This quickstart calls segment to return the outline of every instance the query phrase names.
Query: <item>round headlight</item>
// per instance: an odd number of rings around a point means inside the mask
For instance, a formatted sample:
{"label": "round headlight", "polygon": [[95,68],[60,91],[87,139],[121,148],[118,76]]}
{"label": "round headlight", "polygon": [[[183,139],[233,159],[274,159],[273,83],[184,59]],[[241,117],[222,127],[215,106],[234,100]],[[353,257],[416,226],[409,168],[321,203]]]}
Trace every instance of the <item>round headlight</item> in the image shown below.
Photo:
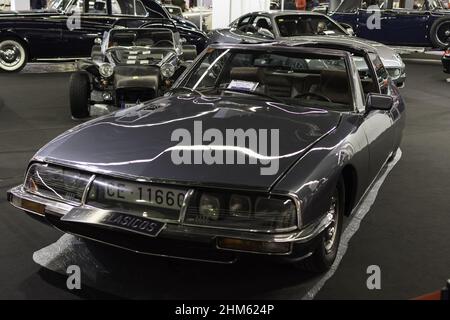
{"label": "round headlight", "polygon": [[230,215],[237,217],[246,217],[250,216],[251,208],[251,200],[250,198],[246,196],[236,195],[232,195],[230,199],[229,205]]}
{"label": "round headlight", "polygon": [[99,72],[102,77],[107,78],[111,77],[113,75],[114,71],[114,69],[112,65],[108,63],[104,63],[99,66]]}
{"label": "round headlight", "polygon": [[220,211],[220,203],[219,198],[216,197],[208,194],[202,194],[200,198],[199,208],[199,212],[201,216],[206,217],[212,220],[218,220]]}
{"label": "round headlight", "polygon": [[167,63],[161,66],[161,73],[163,77],[167,79],[172,77],[175,73],[176,71],[175,66],[169,63]]}

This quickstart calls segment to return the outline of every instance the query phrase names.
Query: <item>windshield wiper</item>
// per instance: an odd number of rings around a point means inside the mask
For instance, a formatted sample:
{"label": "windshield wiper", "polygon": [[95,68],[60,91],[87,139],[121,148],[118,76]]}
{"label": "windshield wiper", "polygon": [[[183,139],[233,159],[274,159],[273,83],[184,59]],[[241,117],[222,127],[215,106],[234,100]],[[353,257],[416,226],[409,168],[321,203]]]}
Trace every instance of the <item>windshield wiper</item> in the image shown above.
{"label": "windshield wiper", "polygon": [[261,97],[284,104],[286,102],[276,97],[253,91],[242,90],[230,88],[215,88],[211,90],[214,90],[218,92],[232,92],[242,94],[253,95]]}

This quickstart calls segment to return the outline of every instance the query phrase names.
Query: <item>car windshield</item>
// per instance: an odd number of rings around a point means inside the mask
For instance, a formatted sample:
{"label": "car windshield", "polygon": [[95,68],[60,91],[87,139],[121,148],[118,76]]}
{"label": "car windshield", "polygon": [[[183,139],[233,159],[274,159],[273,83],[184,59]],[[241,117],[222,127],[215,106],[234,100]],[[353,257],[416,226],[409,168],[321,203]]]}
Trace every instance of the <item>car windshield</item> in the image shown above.
{"label": "car windshield", "polygon": [[154,65],[160,62],[169,54],[175,54],[176,51],[174,46],[173,33],[167,29],[118,29],[110,32],[109,38],[107,38],[108,43],[108,47],[107,51],[116,64],[137,65]]}
{"label": "car windshield", "polygon": [[182,10],[180,7],[172,6],[167,6],[165,7],[170,14],[174,16],[176,16],[183,17]]}
{"label": "car windshield", "polygon": [[353,111],[353,102],[345,58],[341,56],[327,56],[295,51],[277,51],[233,49],[209,49],[203,58],[196,64],[182,81],[178,84],[178,88],[207,95],[228,95],[239,96],[250,95],[268,101],[282,101],[287,104],[298,105],[298,104],[341,111]]}
{"label": "car windshield", "polygon": [[140,47],[157,48],[173,48],[174,46],[173,34],[170,30],[166,29],[119,29],[117,30],[111,31],[109,38],[108,48],[117,47],[131,47],[136,46]]}
{"label": "car windshield", "polygon": [[345,35],[346,33],[334,22],[330,19],[326,17],[318,15],[288,15],[284,16],[280,16],[275,18],[276,23],[281,36],[284,37],[306,36],[317,35]]}

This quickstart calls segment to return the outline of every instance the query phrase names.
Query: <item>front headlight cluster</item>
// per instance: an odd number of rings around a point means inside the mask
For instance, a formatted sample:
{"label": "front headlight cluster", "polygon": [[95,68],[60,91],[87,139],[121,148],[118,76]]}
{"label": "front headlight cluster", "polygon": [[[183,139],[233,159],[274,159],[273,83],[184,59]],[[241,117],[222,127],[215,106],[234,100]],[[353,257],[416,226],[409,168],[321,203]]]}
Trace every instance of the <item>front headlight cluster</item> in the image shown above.
{"label": "front headlight cluster", "polygon": [[190,202],[185,219],[185,223],[195,225],[243,230],[267,232],[293,229],[297,227],[297,207],[293,200],[287,197],[282,197],[236,194],[222,194],[203,192],[197,192]]}
{"label": "front headlight cluster", "polygon": [[113,75],[114,71],[114,67],[109,63],[104,63],[99,66],[99,72],[102,77],[107,78],[111,77]]}
{"label": "front headlight cluster", "polygon": [[400,77],[402,73],[402,70],[399,68],[391,68],[393,69],[389,69],[388,71],[390,75],[393,79],[396,79]]}
{"label": "front headlight cluster", "polygon": [[29,169],[25,180],[24,187],[25,190],[30,193],[58,201],[74,203],[78,204],[81,203],[84,192],[92,176],[75,170],[67,169],[41,164],[32,164]]}

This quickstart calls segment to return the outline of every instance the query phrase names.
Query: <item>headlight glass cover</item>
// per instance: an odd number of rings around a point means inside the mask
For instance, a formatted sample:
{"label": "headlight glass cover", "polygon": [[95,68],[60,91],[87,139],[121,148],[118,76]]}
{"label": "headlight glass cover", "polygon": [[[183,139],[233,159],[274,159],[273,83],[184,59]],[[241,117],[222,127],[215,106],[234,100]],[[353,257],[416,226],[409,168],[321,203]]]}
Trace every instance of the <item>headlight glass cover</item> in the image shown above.
{"label": "headlight glass cover", "polygon": [[185,218],[185,224],[248,231],[262,232],[289,231],[297,228],[297,206],[292,198],[280,196],[262,196],[254,194],[232,194],[205,192],[196,192],[190,202]]}
{"label": "headlight glass cover", "polygon": [[80,172],[76,170],[68,169],[42,164],[32,164],[29,169],[24,184],[24,189],[28,192],[33,194],[63,202],[67,202],[77,204],[81,203],[84,192],[91,178],[91,175]]}
{"label": "headlight glass cover", "polygon": [[104,63],[99,66],[99,72],[102,77],[107,78],[111,77],[113,75],[114,71],[114,67],[109,63]]}

